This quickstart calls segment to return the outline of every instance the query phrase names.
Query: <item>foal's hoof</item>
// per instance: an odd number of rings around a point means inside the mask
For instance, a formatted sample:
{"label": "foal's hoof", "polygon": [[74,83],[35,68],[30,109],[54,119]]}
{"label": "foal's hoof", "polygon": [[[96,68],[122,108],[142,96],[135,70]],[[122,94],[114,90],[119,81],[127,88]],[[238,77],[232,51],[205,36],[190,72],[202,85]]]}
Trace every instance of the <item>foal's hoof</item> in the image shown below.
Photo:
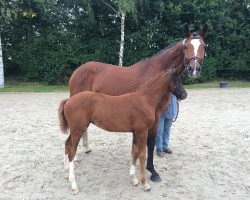
{"label": "foal's hoof", "polygon": [[79,189],[77,188],[73,189],[72,190],[73,194],[76,195],[79,193]]}
{"label": "foal's hoof", "polygon": [[88,149],[84,152],[87,154],[88,154],[93,151],[90,149]]}
{"label": "foal's hoof", "polygon": [[139,183],[138,179],[134,179],[133,181],[133,185],[136,186],[140,185],[139,184]]}
{"label": "foal's hoof", "polygon": [[161,182],[162,180],[159,175],[160,174],[153,174],[155,175],[152,174],[150,178],[151,181],[156,182]]}
{"label": "foal's hoof", "polygon": [[147,184],[143,185],[144,192],[145,191],[150,191],[151,189],[149,185]]}

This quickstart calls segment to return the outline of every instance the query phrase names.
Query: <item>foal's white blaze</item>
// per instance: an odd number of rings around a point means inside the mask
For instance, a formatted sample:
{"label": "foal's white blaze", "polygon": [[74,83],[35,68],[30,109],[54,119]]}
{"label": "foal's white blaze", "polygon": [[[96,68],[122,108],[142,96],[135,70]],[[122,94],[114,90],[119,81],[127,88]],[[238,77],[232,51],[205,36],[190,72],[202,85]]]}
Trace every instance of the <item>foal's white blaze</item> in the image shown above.
{"label": "foal's white blaze", "polygon": [[130,168],[130,175],[132,179],[134,187],[135,185],[136,187],[139,183],[138,179],[136,178],[135,169],[136,169],[135,165],[132,164]]}
{"label": "foal's white blaze", "polygon": [[78,192],[80,191],[78,190],[77,185],[75,180],[74,165],[74,161],[71,162],[69,162],[69,180],[71,184],[72,188],[73,191],[77,193]]}
{"label": "foal's white blaze", "polygon": [[194,56],[197,56],[199,47],[201,43],[200,44],[200,39],[192,39],[191,42],[192,46],[193,44],[194,52]]}

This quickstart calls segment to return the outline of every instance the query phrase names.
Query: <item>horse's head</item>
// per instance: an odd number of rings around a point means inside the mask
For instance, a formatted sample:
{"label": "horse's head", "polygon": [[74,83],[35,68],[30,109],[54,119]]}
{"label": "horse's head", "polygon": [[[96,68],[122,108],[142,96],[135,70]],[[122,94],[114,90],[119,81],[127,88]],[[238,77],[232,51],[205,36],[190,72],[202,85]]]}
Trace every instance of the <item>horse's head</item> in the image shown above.
{"label": "horse's head", "polygon": [[178,76],[176,72],[173,72],[172,75],[172,80],[174,88],[172,93],[176,96],[178,100],[183,100],[187,98],[187,93],[183,86],[182,81],[180,77],[181,76]]}
{"label": "horse's head", "polygon": [[187,25],[184,27],[185,38],[183,42],[184,65],[186,68],[189,76],[192,77],[197,78],[200,74],[201,69],[203,62],[205,54],[205,44],[204,39],[208,32],[208,28],[206,24],[203,29],[198,33],[195,33],[191,34]]}

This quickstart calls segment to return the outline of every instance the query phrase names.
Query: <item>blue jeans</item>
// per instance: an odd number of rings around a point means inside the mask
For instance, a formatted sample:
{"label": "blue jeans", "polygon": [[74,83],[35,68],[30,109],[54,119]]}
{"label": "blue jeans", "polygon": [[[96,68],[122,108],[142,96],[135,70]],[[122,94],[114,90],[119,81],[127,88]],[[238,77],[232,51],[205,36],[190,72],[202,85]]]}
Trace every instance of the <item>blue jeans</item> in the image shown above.
{"label": "blue jeans", "polygon": [[156,145],[156,150],[158,151],[162,151],[168,148],[170,135],[170,130],[173,122],[172,119],[169,119],[163,116],[161,116],[159,122],[157,129],[155,145]]}

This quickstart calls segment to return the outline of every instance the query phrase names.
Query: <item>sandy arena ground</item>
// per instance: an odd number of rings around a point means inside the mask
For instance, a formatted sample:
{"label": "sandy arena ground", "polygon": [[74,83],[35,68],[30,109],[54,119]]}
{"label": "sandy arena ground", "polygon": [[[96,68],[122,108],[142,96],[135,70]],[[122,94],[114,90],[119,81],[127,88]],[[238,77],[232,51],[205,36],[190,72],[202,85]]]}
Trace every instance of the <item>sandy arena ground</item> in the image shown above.
{"label": "sandy arena ground", "polygon": [[57,110],[59,101],[69,95],[65,93],[44,93],[40,94],[34,93],[0,93],[0,200],[35,199],[50,199],[54,200],[71,199],[109,200],[114,199],[121,200],[136,199],[150,200],[154,199],[209,200],[243,200],[250,199],[250,89],[227,89],[188,90],[188,98],[180,103],[180,112],[178,120],[174,124],[171,137],[171,147],[174,153],[163,158],[155,157],[155,166],[163,180],[160,184],[149,181],[151,192],[144,192],[141,187],[134,187],[131,183],[129,175],[131,143],[132,134],[128,133],[108,133],[92,125],[89,130],[89,137],[92,153],[86,155],[82,148],[78,148],[79,161],[76,165],[76,179],[80,190],[79,194],[75,196],[71,193],[70,184],[64,177],[63,164],[63,158],[64,142],[67,136],[60,133],[58,125]]}

